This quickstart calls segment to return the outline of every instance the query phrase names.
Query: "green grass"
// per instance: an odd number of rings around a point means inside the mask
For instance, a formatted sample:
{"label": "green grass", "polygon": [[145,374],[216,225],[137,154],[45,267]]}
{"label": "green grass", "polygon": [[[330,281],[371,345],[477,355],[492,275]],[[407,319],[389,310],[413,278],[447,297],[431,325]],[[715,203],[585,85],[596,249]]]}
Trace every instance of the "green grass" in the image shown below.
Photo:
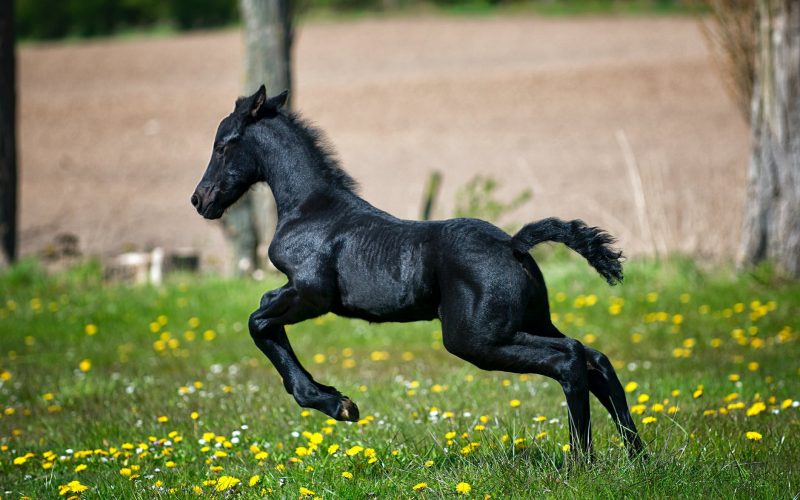
{"label": "green grass", "polygon": [[[703,271],[688,261],[628,262],[626,284],[609,289],[580,259],[553,255],[542,260],[559,328],[610,355],[624,384],[639,384],[627,395],[632,406],[649,396],[635,416],[648,448],[647,460],[628,460],[605,411],[593,401],[596,459],[590,467],[571,466],[561,446],[569,441],[562,393],[553,381],[541,377],[482,372],[444,352],[437,323],[375,325],[327,316],[290,328],[297,354],[319,381],[334,385],[357,401],[365,420],[357,424],[330,423],[319,412],[303,412],[283,390],[279,377],[250,341],[245,320],[264,290],[282,283],[276,278],[267,283],[184,276],[161,288],[103,285],[97,266],[88,265],[49,277],[28,261],[0,276],[0,492],[4,498],[58,498],[60,486],[76,481],[87,487],[82,498],[196,497],[196,488],[204,495],[297,498],[306,487],[322,498],[454,497],[458,483],[469,483],[472,497],[515,498],[653,497],[790,498],[800,490],[800,413],[799,284],[779,283],[767,269],[739,277],[726,270]],[[242,482],[221,492],[224,476],[236,478]],[[746,439],[750,430],[762,434],[760,441]],[[416,493],[411,489],[421,482],[428,486]]]}

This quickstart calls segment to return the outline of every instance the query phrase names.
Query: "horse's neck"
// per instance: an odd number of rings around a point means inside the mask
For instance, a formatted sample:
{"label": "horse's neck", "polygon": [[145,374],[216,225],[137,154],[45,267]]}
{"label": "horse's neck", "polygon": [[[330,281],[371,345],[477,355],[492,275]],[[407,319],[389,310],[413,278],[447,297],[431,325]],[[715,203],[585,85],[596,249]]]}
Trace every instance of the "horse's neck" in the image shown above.
{"label": "horse's neck", "polygon": [[[347,174],[340,170],[330,152],[326,151],[320,140],[316,138],[315,131],[290,120],[286,126],[292,129],[288,147],[284,152],[279,163],[270,165],[262,164],[262,179],[268,183],[275,199],[279,219],[295,212],[300,206],[315,206],[315,198],[324,197],[334,199],[347,205],[356,205],[360,199],[353,190],[353,181]],[[262,161],[267,161],[268,155],[264,155]]]}
{"label": "horse's neck", "polygon": [[349,189],[328,183],[324,176],[307,176],[294,171],[292,175],[268,182],[274,198],[279,221],[303,213],[316,210],[348,210],[370,205]]}

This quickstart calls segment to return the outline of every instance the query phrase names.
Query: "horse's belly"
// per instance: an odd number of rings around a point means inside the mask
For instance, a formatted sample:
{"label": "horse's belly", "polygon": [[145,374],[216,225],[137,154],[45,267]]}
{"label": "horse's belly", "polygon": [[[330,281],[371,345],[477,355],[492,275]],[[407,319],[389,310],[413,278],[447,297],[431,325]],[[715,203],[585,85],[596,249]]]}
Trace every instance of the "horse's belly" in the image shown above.
{"label": "horse's belly", "polygon": [[375,273],[358,280],[340,280],[340,297],[341,302],[334,312],[341,315],[360,318],[375,322],[388,321],[413,321],[434,319],[437,315],[438,303],[431,286],[418,279],[411,279],[399,280],[392,276],[380,273]]}

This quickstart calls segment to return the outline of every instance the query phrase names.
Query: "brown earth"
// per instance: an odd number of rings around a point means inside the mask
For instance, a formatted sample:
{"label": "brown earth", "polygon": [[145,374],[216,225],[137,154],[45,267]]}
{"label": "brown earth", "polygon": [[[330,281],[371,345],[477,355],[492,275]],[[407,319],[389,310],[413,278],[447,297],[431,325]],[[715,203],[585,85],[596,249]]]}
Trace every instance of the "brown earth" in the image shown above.
{"label": "brown earth", "polygon": [[[327,132],[346,169],[361,182],[363,196],[375,205],[404,218],[418,217],[425,180],[433,168],[445,172],[438,217],[451,215],[457,190],[476,174],[490,175],[503,183],[503,196],[531,188],[534,199],[504,222],[525,222],[546,216],[579,217],[613,232],[629,254],[671,250],[724,259],[734,255],[739,236],[748,148],[748,129],[724,89],[695,20],[688,18],[604,18],[548,19],[531,17],[448,18],[430,17],[306,24],[299,29],[296,48],[295,106]],[[109,255],[131,247],[197,247],[210,262],[222,262],[228,254],[218,224],[202,220],[189,205],[189,197],[206,164],[216,126],[241,91],[243,51],[239,31],[227,31],[154,39],[99,41],[65,45],[23,46],[19,51],[21,195],[21,253],[36,253],[62,231],[77,234],[85,253]],[[637,209],[634,173],[640,175],[644,205]]]}

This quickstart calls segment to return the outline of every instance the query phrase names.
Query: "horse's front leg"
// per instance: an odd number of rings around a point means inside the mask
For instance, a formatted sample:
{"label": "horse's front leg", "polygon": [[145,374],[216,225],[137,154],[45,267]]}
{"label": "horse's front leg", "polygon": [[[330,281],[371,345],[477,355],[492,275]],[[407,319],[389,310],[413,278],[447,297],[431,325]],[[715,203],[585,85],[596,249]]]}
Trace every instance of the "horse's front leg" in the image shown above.
{"label": "horse's front leg", "polygon": [[348,398],[332,387],[319,384],[301,364],[290,345],[284,326],[318,316],[322,312],[301,298],[294,288],[288,285],[263,295],[260,308],[250,315],[249,326],[250,333],[257,346],[271,361],[281,376],[287,392],[293,395],[300,406],[316,409],[338,420],[356,421],[360,418],[357,406]]}

